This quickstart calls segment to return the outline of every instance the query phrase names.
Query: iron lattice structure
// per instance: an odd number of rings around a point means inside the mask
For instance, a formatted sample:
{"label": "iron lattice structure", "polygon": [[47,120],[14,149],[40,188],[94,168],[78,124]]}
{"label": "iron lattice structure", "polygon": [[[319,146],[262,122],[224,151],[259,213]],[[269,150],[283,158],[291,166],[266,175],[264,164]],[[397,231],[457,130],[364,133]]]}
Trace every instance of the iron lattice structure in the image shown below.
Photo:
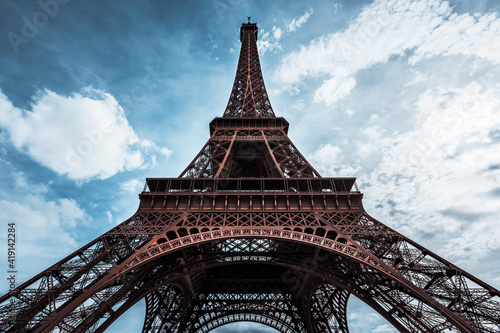
{"label": "iron lattice structure", "polygon": [[349,332],[345,311],[349,296],[353,294],[379,313],[401,332],[500,332],[500,292],[449,262],[369,216],[362,207],[362,194],[356,189],[355,178],[322,178],[298,151],[287,136],[288,123],[274,114],[267,96],[258,59],[256,24],[248,23],[241,26],[242,47],[235,81],[225,115],[210,122],[210,139],[179,178],[148,178],[136,213],[130,218],[31,279],[0,299],[1,332],[103,332],[111,323],[139,300],[147,300],[143,332],[206,332],[225,324],[243,320],[263,323],[282,332]]}

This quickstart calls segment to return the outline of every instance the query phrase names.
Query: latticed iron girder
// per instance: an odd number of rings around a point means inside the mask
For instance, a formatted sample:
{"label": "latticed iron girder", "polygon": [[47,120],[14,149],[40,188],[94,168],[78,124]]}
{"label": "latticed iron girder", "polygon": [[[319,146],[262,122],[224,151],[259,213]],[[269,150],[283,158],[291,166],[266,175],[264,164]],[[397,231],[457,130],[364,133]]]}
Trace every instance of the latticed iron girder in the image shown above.
{"label": "latticed iron girder", "polygon": [[146,306],[147,310],[143,328],[143,332],[177,332],[181,323],[180,318],[182,318],[184,305],[184,299],[181,290],[175,286],[171,285],[163,286],[150,293],[146,297]]}
{"label": "latticed iron girder", "polygon": [[242,168],[255,168],[262,163],[262,167],[254,177],[285,177],[290,178],[321,177],[295,147],[283,129],[279,131],[275,130],[266,131],[246,130],[243,122],[239,128],[231,132],[227,131],[216,130],[195,158],[179,177],[198,178],[219,178],[238,177],[245,172]]}
{"label": "latticed iron girder", "polygon": [[265,87],[260,65],[257,46],[257,35],[258,29],[256,24],[246,24],[241,27],[241,40],[242,44],[235,79],[228,104],[224,113],[224,117],[230,118],[263,117],[275,117],[274,112],[271,106]]}
{"label": "latticed iron girder", "polygon": [[[289,290],[294,285],[287,283],[282,277],[284,271],[275,268],[265,267],[252,264],[248,264],[242,268],[240,265],[224,266],[215,271],[209,269],[206,275],[211,276],[200,291],[194,303],[188,320],[191,324],[186,331],[191,332],[207,332],[219,326],[232,322],[242,320],[261,322],[276,329],[281,332],[299,332],[312,331],[303,324],[308,317],[298,315],[307,309],[301,307],[302,300],[294,299],[294,293]],[[231,244],[241,250],[243,242],[248,247],[254,240],[232,240]],[[333,324],[331,332],[335,332],[337,326]],[[314,291],[315,285],[308,284]],[[235,252],[234,246],[231,253]]]}
{"label": "latticed iron girder", "polygon": [[309,282],[304,294],[307,297],[306,302],[310,316],[309,318],[312,326],[314,327],[313,331],[317,332],[340,333],[348,333],[349,331],[347,321],[347,302],[350,294],[345,290],[335,286],[326,284],[322,284],[322,281],[316,278]]}
{"label": "latticed iron girder", "polygon": [[[496,332],[499,328],[498,291],[488,286],[474,285],[479,281],[388,228],[362,212],[303,212],[299,213],[265,212],[257,213],[219,212],[167,212],[141,211],[135,216],[18,288],[15,292],[2,298],[2,331],[18,332],[59,328],[64,331],[84,331],[98,326],[98,319],[115,320],[112,309],[129,300],[135,287],[140,287],[146,276],[138,274],[146,265],[151,274],[162,269],[158,262],[169,262],[170,270],[174,271],[191,259],[187,256],[198,258],[200,272],[208,264],[202,261],[209,257],[207,249],[211,249],[226,265],[243,260],[261,260],[275,264],[290,254],[300,259],[300,250],[294,251],[282,244],[295,244],[321,249],[328,255],[316,260],[312,274],[335,281],[365,301],[403,331],[439,332],[454,327],[463,331]],[[119,235],[118,230],[130,231],[134,228],[156,228],[154,233],[144,234],[133,232]],[[347,270],[342,278],[320,271],[320,267],[332,271]],[[203,221],[207,217],[210,221],[205,231],[191,221]],[[364,226],[364,235],[357,230],[352,234],[347,233],[356,223]],[[198,246],[205,246],[200,254],[182,254]],[[295,271],[300,272],[307,261],[303,257]],[[263,227],[263,220],[275,223],[276,227]],[[197,294],[196,287],[185,287],[190,294]],[[347,273],[352,267],[359,267],[357,272]],[[379,246],[373,246],[374,253],[370,253],[371,243]],[[226,226],[227,221],[232,221],[233,226]],[[184,274],[184,268],[176,274]]]}
{"label": "latticed iron girder", "polygon": [[[231,322],[238,321],[242,316],[251,315],[254,321],[266,322],[267,325],[275,328],[282,332],[299,332],[304,331],[304,327],[297,313],[297,309],[294,305],[290,295],[286,295],[278,293],[259,293],[250,286],[247,285],[248,289],[240,293],[222,293],[224,292],[206,294],[201,292],[190,311],[189,320],[188,332],[207,332],[216,327]],[[261,290],[262,286],[257,289]]]}
{"label": "latticed iron girder", "polygon": [[[276,118],[268,98],[260,66],[257,45],[257,28],[255,24],[242,25],[241,32],[242,46],[235,79],[230,98],[226,109],[223,118],[228,119],[246,119],[248,122],[234,123],[231,127],[226,123],[214,120],[214,128],[209,140],[188,167],[181,173],[180,177],[198,178],[257,177],[321,177],[295,147],[287,135],[288,123],[280,118]],[[254,119],[269,119],[268,123],[255,123]]]}

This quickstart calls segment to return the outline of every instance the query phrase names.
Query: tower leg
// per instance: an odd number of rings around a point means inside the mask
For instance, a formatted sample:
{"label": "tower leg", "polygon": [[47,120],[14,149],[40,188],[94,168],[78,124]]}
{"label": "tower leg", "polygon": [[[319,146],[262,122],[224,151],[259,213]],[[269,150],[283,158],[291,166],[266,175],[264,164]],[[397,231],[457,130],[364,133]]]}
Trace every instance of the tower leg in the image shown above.
{"label": "tower leg", "polygon": [[309,317],[307,321],[312,332],[318,333],[322,332],[335,333],[347,333],[349,332],[347,320],[347,304],[349,293],[343,289],[327,284],[321,284],[315,286],[309,294],[308,299]]}
{"label": "tower leg", "polygon": [[[336,332],[348,333],[347,314],[347,304],[349,293],[343,289],[324,284],[319,286],[311,295],[311,316],[322,319],[318,322],[324,322],[328,328],[328,332],[338,333]],[[315,332],[319,332],[316,328]]]}
{"label": "tower leg", "polygon": [[168,286],[163,286],[146,296],[146,313],[145,320],[142,332],[177,332],[181,323],[183,315],[183,297],[181,291],[175,286],[170,285]]}

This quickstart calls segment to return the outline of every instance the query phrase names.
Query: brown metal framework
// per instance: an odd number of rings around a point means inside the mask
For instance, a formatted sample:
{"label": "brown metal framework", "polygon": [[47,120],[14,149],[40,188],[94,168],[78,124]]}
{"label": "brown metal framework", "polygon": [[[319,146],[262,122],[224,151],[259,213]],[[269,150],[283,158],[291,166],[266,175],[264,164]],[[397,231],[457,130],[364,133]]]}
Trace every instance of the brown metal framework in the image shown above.
{"label": "brown metal framework", "polygon": [[132,217],[0,298],[0,331],[8,332],[101,332],[139,300],[146,299],[146,314],[142,332],[208,332],[219,326],[238,321],[252,321],[265,324],[285,333],[312,332],[348,332],[347,303],[351,294],[362,300],[402,332],[500,332],[500,291],[492,287],[369,216],[362,207],[362,194],[356,189],[355,178],[322,178],[298,151],[287,136],[288,124],[284,118],[275,117],[266,94],[257,53],[257,26],[249,22],[241,27],[242,47],[235,82],[224,117],[214,119],[210,125],[210,139],[193,161],[178,178],[148,178],[137,211]]}
{"label": "brown metal framework", "polygon": [[249,22],[248,24],[243,24],[240,30],[240,40],[242,44],[238,66],[233,87],[228,104],[224,113],[224,118],[257,118],[276,117],[272,108],[266,91],[262,74],[260,64],[257,46],[257,40],[258,30],[257,25]]}

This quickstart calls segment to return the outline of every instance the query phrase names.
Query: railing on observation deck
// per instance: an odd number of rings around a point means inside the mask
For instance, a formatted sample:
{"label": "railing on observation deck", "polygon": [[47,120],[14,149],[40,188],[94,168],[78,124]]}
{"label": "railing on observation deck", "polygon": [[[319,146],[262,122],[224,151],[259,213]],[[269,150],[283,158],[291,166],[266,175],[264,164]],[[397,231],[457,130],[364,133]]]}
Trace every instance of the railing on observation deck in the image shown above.
{"label": "railing on observation deck", "polygon": [[148,210],[188,210],[219,211],[223,210],[232,211],[248,211],[289,210],[293,211],[306,210],[362,210],[362,195],[355,183],[355,178],[235,178],[148,178],[144,190],[140,195],[140,208]]}
{"label": "railing on observation deck", "polygon": [[305,194],[309,193],[313,194],[322,193],[333,193],[337,194],[360,193],[356,185],[354,177],[337,178],[247,178],[225,178],[221,179],[213,178],[147,178],[143,194],[151,193],[158,194],[181,193],[253,193],[288,193],[292,194],[297,193]]}

